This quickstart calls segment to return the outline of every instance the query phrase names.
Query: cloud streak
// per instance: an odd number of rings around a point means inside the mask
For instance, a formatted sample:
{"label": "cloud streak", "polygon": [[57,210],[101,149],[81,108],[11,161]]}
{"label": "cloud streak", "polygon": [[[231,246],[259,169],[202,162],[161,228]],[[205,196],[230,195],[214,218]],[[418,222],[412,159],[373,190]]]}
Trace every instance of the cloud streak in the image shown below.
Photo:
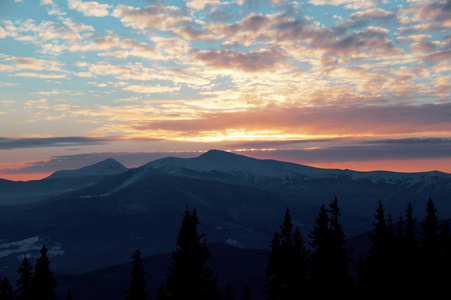
{"label": "cloud streak", "polygon": [[59,137],[37,138],[12,138],[0,137],[0,150],[8,150],[28,148],[56,147],[80,146],[83,145],[102,145],[107,143],[110,139],[99,138],[77,137]]}

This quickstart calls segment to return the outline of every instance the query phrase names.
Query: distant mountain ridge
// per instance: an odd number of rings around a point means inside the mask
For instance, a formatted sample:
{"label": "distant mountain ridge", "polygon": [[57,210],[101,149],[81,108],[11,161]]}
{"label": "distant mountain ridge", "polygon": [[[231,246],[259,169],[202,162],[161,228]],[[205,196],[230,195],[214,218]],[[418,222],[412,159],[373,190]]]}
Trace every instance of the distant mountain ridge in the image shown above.
{"label": "distant mountain ridge", "polygon": [[107,159],[92,165],[84,167],[74,170],[66,170],[56,171],[45,179],[70,178],[78,178],[88,176],[107,176],[116,175],[124,172],[128,170],[128,169],[117,161],[111,158]]}
{"label": "distant mountain ridge", "polygon": [[54,172],[53,174],[41,180],[23,181],[12,181],[0,179],[0,205],[16,205],[41,201],[63,193],[83,188],[96,183],[110,176],[120,174],[128,170],[127,168],[112,158],[110,158],[95,164],[74,170],[63,170]]}
{"label": "distant mountain ridge", "polygon": [[367,172],[336,169],[328,169],[318,168],[292,163],[274,160],[264,159],[257,159],[239,155],[233,153],[217,150],[211,150],[195,158],[190,158],[186,159],[173,157],[156,160],[148,163],[145,166],[161,170],[173,174],[179,175],[185,170],[189,170],[199,172],[213,172],[218,171],[243,177],[246,176],[258,180],[263,180],[269,178],[291,179],[296,178],[301,178],[305,180],[328,178],[368,179],[376,183],[383,181],[387,183],[393,183],[414,184],[422,182],[426,183],[434,180],[451,179],[451,174],[436,171],[409,173],[405,173],[386,171],[371,171]]}
{"label": "distant mountain ridge", "polygon": [[[371,228],[378,201],[382,201],[386,210],[395,219],[403,213],[408,202],[413,202],[415,218],[421,219],[428,197],[435,201],[441,219],[451,218],[451,174],[438,172],[404,173],[378,171],[362,172],[347,170],[322,169],[272,160],[262,160],[217,150],[211,150],[195,158],[166,158],[150,162],[140,167],[126,170],[111,160],[75,171],[59,172],[53,177],[29,183],[37,184],[35,191],[51,183],[57,186],[69,182],[82,182],[83,186],[30,203],[12,206],[3,206],[0,212],[0,265],[9,266],[14,274],[18,258],[24,254],[33,255],[39,241],[43,241],[56,254],[52,259],[56,272],[80,273],[129,261],[130,253],[139,248],[148,255],[170,252],[174,246],[182,214],[186,206],[197,209],[201,223],[201,231],[206,233],[209,242],[224,243],[244,248],[268,249],[273,233],[277,230],[285,210],[289,207],[294,225],[300,227],[304,237],[311,230],[321,204],[328,204],[337,196],[342,213],[340,220],[347,236],[355,236]],[[72,178],[58,177],[68,173]],[[13,245],[27,245],[31,245],[17,248]],[[116,175],[105,175],[110,171]]]}

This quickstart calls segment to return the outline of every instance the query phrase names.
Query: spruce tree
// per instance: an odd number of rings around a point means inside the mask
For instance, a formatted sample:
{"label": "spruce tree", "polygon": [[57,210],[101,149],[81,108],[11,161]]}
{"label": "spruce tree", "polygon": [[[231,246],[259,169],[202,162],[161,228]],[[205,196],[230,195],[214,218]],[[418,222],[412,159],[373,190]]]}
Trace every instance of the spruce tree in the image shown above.
{"label": "spruce tree", "polygon": [[293,235],[293,241],[294,255],[292,267],[293,274],[292,275],[292,299],[309,298],[311,297],[311,286],[310,282],[311,272],[311,266],[310,255],[309,251],[305,247],[304,239],[299,228],[297,226]]}
{"label": "spruce tree", "polygon": [[310,239],[310,244],[313,250],[312,257],[312,277],[313,299],[329,299],[334,291],[330,290],[330,261],[331,257],[329,253],[331,237],[331,231],[329,225],[329,219],[326,207],[323,203],[320,208],[320,212],[315,220],[315,226],[309,235]]}
{"label": "spruce tree", "polygon": [[416,237],[415,228],[416,219],[413,216],[413,205],[409,202],[406,208],[404,217],[398,221],[398,229],[396,233],[396,238],[393,246],[395,266],[398,279],[397,293],[393,296],[409,298],[414,298],[417,294],[417,287],[421,285],[418,279],[417,270],[417,262],[419,261],[418,242]]}
{"label": "spruce tree", "polygon": [[268,261],[268,265],[266,269],[266,280],[263,287],[263,290],[265,294],[265,299],[270,300],[274,299],[278,299],[282,296],[281,285],[282,280],[280,275],[281,271],[281,263],[280,238],[280,234],[276,231],[273,235],[271,243],[271,250],[270,255]]}
{"label": "spruce tree", "polygon": [[57,286],[56,282],[53,278],[53,272],[50,268],[50,261],[47,256],[48,250],[44,244],[40,252],[41,256],[37,260],[35,267],[34,275],[32,279],[31,289],[32,289],[33,298],[41,300],[55,300],[56,298],[54,291]]}
{"label": "spruce tree", "polygon": [[374,228],[373,233],[368,233],[371,240],[371,243],[367,258],[367,276],[369,298],[374,299],[383,299],[390,296],[393,292],[397,283],[396,279],[394,277],[395,272],[392,247],[394,239],[393,235],[394,232],[389,224],[391,223],[390,218],[386,218],[384,209],[381,201],[379,201],[375,216],[376,222],[373,224]]}
{"label": "spruce tree", "polygon": [[264,285],[265,299],[297,299],[302,295],[307,294],[307,279],[308,275],[307,254],[301,233],[298,227],[293,233],[293,226],[288,208],[285,214],[284,220],[280,226],[280,232],[275,232],[271,245],[271,251],[266,272],[266,281]]}
{"label": "spruce tree", "polygon": [[210,300],[221,299],[222,296],[217,285],[217,278],[213,276],[213,271],[206,265],[211,256],[211,254],[207,246],[204,234],[200,235],[196,232],[199,222],[195,208],[192,213],[186,208],[177,240],[177,246],[172,255],[172,262],[167,276],[166,285],[166,291],[169,299],[189,299]]}
{"label": "spruce tree", "polygon": [[19,294],[18,299],[21,300],[26,300],[31,299],[32,295],[32,292],[31,287],[33,274],[32,273],[32,266],[27,257],[25,255],[20,266],[17,271],[20,275],[19,279],[16,280],[17,286],[18,286],[17,290]]}
{"label": "spruce tree", "polygon": [[7,278],[2,279],[4,280],[0,280],[0,299],[3,300],[13,300],[14,296],[14,294],[12,286]]}
{"label": "spruce tree", "polygon": [[138,248],[131,256],[134,262],[133,269],[131,273],[131,279],[129,287],[127,291],[127,295],[126,300],[148,300],[148,294],[146,290],[146,276],[147,274],[144,269],[143,260],[141,257],[141,253]]}
{"label": "spruce tree", "polygon": [[435,286],[438,279],[437,270],[439,266],[439,257],[440,253],[439,240],[439,228],[437,210],[434,203],[430,197],[427,202],[426,211],[426,215],[420,223],[421,230],[420,231],[420,273],[422,281],[420,295],[434,299],[437,295],[437,290]]}
{"label": "spruce tree", "polygon": [[330,260],[330,285],[337,297],[340,298],[344,297],[348,298],[352,297],[352,291],[354,291],[353,281],[349,273],[348,268],[349,263],[352,261],[350,257],[350,251],[345,248],[346,236],[339,222],[339,218],[341,214],[338,204],[338,200],[336,196],[329,206],[330,238],[329,246]]}

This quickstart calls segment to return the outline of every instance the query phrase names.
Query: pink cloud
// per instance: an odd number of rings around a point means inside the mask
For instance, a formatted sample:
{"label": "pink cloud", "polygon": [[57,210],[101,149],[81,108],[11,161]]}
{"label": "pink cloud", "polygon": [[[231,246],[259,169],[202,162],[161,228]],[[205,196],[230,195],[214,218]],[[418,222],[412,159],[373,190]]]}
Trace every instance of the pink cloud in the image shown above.
{"label": "pink cloud", "polygon": [[282,56],[279,52],[273,50],[261,49],[250,51],[248,53],[236,52],[230,50],[220,51],[199,51],[194,54],[194,59],[208,67],[215,69],[227,69],[238,70],[248,72],[256,72],[273,68],[280,60]]}
{"label": "pink cloud", "polygon": [[451,102],[442,104],[406,105],[376,106],[357,106],[343,107],[334,105],[322,107],[315,107],[257,110],[243,112],[225,113],[206,113],[195,119],[187,120],[172,120],[148,122],[133,126],[136,130],[153,130],[158,129],[182,132],[195,135],[201,131],[223,131],[229,129],[244,129],[249,131],[268,130],[277,130],[283,133],[291,133],[313,135],[377,135],[408,134],[434,132],[451,133],[451,121],[449,117],[451,113]]}

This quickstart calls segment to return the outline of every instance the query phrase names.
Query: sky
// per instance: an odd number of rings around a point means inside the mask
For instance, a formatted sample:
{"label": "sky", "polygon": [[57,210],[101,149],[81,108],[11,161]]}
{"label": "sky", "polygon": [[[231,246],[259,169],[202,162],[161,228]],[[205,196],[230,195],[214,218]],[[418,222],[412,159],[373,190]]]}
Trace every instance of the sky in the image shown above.
{"label": "sky", "polygon": [[451,173],[451,0],[316,0],[296,1],[274,0],[152,0],[85,1],[81,0],[0,0],[0,179],[27,180],[42,178],[57,170],[78,168],[111,157],[129,167],[136,167],[155,159],[169,156],[194,157],[210,149],[220,149],[258,158],[270,158],[326,168],[412,172],[436,170]]}

